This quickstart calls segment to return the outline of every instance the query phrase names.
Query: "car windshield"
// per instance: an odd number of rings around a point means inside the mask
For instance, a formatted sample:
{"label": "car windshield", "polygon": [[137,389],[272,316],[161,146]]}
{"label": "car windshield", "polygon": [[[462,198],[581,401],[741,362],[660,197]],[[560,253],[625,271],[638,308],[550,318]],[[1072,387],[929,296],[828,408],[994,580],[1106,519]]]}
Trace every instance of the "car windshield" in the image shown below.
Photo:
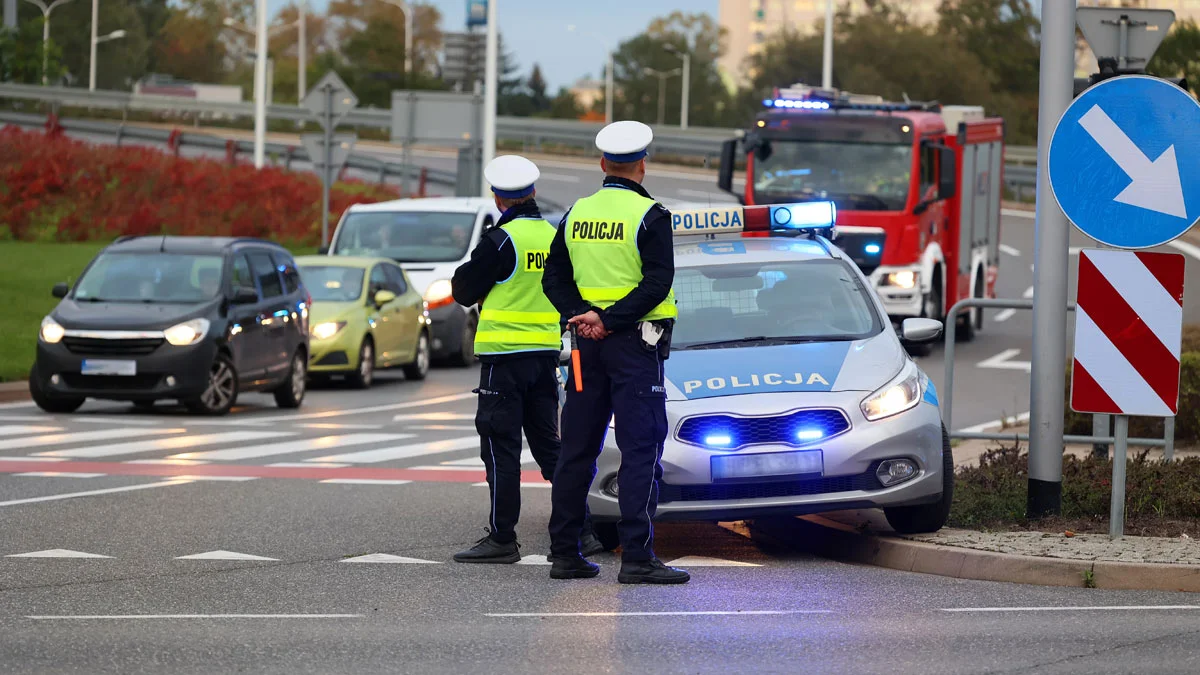
{"label": "car windshield", "polygon": [[339,228],[334,254],[386,257],[403,262],[449,262],[461,260],[465,256],[471,241],[475,220],[475,213],[421,212],[366,212],[349,214]]}
{"label": "car windshield", "polygon": [[204,302],[216,297],[220,290],[224,257],[219,255],[193,255],[156,252],[107,252],[100,255],[77,284],[73,296],[77,302],[95,302],[192,303]]}
{"label": "car windshield", "polygon": [[790,141],[774,140],[767,143],[764,151],[759,151],[754,164],[754,189],[757,203],[777,203],[795,201],[832,199],[843,210],[903,210],[909,194],[912,168],[912,147],[906,144]]}
{"label": "car windshield", "polygon": [[361,296],[364,283],[365,269],[331,266],[317,266],[303,265],[300,270],[304,281],[314,301],[323,302],[356,302]]}
{"label": "car windshield", "polygon": [[867,290],[845,261],[824,259],[753,264],[727,264],[677,269],[674,286],[679,314],[672,341],[673,348],[680,349],[865,339],[880,332],[882,328]]}

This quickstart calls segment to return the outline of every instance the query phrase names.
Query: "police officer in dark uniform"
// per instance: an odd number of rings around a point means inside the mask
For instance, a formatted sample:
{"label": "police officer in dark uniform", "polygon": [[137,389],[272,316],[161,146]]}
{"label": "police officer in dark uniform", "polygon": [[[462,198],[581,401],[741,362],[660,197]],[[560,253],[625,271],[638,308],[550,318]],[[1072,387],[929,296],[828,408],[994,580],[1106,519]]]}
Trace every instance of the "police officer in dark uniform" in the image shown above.
{"label": "police officer in dark uniform", "polygon": [[[490,499],[489,533],[471,548],[455,554],[454,561],[466,563],[514,563],[520,560],[515,530],[520,510],[522,429],[544,478],[551,480],[561,450],[558,433],[559,393],[557,371],[562,345],[561,317],[542,292],[541,277],[555,228],[542,218],[535,198],[535,182],[541,173],[530,160],[517,156],[501,156],[489,164],[484,171],[503,214],[497,225],[484,234],[469,260],[457,269],[451,281],[454,300],[467,307],[482,303],[474,350],[482,363],[476,424],[481,440],[481,456],[485,465]],[[581,548],[588,556],[604,550],[587,526]]]}
{"label": "police officer in dark uniform", "polygon": [[647,125],[630,121],[611,124],[598,133],[596,144],[603,154],[601,165],[606,174],[601,191],[576,203],[564,218],[552,242],[543,278],[546,296],[578,332],[583,390],[577,393],[572,373],[563,416],[563,447],[552,485],[551,547],[552,579],[590,578],[599,574],[599,567],[583,558],[578,541],[586,519],[586,501],[611,417],[615,417],[616,440],[622,455],[618,484],[621,519],[617,526],[622,549],[621,583],[679,584],[689,581],[688,572],[663,565],[653,552],[653,524],[662,472],[660,461],[667,432],[663,363],[669,349],[670,331],[677,313],[672,288],[674,273],[671,216],[641,185],[646,173],[645,156],[654,135]]}

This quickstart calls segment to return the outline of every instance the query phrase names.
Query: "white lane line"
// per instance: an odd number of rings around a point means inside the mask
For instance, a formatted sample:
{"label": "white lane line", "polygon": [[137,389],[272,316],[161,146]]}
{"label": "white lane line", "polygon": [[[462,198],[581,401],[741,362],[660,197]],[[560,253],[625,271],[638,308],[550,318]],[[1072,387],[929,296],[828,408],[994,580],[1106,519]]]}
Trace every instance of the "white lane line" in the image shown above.
{"label": "white lane line", "polygon": [[25,435],[42,434],[62,431],[62,428],[54,427],[32,426],[19,426],[0,426],[0,436],[10,436]]}
{"label": "white lane line", "polygon": [[[179,466],[191,466],[208,464],[210,462],[182,459],[140,459],[136,460],[128,460],[121,463],[134,464],[162,465]],[[65,461],[64,458],[58,461]]]}
{"label": "white lane line", "polygon": [[271,467],[294,468],[344,468],[352,466],[348,464],[311,462],[313,463],[297,462],[281,462],[267,465]]}
{"label": "white lane line", "polygon": [[259,477],[251,476],[229,476],[207,475],[182,475],[175,478],[190,481],[213,481],[236,482],[243,482],[257,480]]}
{"label": "white lane line", "polygon": [[[440,463],[443,468],[452,467],[459,469],[483,469],[485,465],[480,457],[471,457],[463,459],[445,461]],[[526,465],[537,464],[531,452],[528,448],[523,448],[520,458],[521,464]]]}
{"label": "white lane line", "polygon": [[989,429],[1007,426],[1013,426],[1028,421],[1031,413],[1025,412],[1010,418],[996,420],[958,429],[957,432],[970,433],[981,433]]}
{"label": "white lane line", "polygon": [[26,401],[19,402],[13,402],[0,404],[0,409],[10,409],[29,408],[33,408],[36,406],[32,402]]}
{"label": "white lane line", "polygon": [[116,424],[132,426],[159,426],[164,424],[173,423],[173,420],[167,419],[160,420],[130,419],[118,417],[105,418],[101,417],[95,417],[93,418],[84,418],[72,419],[70,422],[104,424]]}
{"label": "white lane line", "polygon": [[333,484],[375,485],[403,485],[413,482],[410,480],[388,479],[348,479],[327,479],[319,481],[320,483]]}
{"label": "white lane line", "polygon": [[999,244],[999,250],[1004,253],[1011,256],[1016,257],[1021,257],[1021,252],[1017,249],[1011,246],[1004,244]]}
{"label": "white lane line", "polygon": [[0,456],[0,462],[59,462],[68,461],[64,458],[42,457],[30,456]]}
{"label": "white lane line", "polygon": [[1021,353],[1021,349],[1008,349],[994,356],[977,363],[976,367],[980,368],[991,369],[1019,370],[1027,372],[1031,372],[1031,362],[1027,361],[1016,361],[1012,359]]}
{"label": "white lane line", "polygon": [[466,467],[450,466],[421,465],[423,466],[409,467],[413,470],[434,471],[467,471],[472,469]]}
{"label": "white lane line", "polygon": [[210,461],[231,461],[313,451],[328,451],[342,447],[378,443],[393,442],[414,437],[413,434],[356,433],[340,436],[327,436],[298,440],[282,443],[271,443],[203,452],[173,455],[171,459],[194,459]]}
{"label": "white lane line", "polygon": [[33,620],[160,620],[183,619],[329,619],[362,618],[362,614],[159,614],[157,615],[31,615],[24,617]]}
{"label": "white lane line", "polygon": [[475,420],[475,413],[436,412],[429,413],[405,414],[396,415],[392,418],[394,422],[416,421],[425,422],[446,422]]}
{"label": "white lane line", "polygon": [[100,559],[98,558],[110,559],[110,556],[63,549],[53,549],[19,554],[13,554],[4,556],[8,558],[81,558]]}
{"label": "white lane line", "polygon": [[375,430],[382,429],[384,425],[378,424],[351,424],[329,423],[310,423],[299,426],[307,429],[326,430]]}
{"label": "white lane line", "polygon": [[545,172],[541,172],[540,175],[541,178],[559,182],[562,182],[575,184],[581,182],[581,177],[565,174]]}
{"label": "white lane line", "polygon": [[1026,299],[1030,299],[1034,298],[1035,290],[1033,285],[1025,290],[1022,297]]}
{"label": "white lane line", "polygon": [[634,611],[626,612],[571,612],[549,613],[488,613],[484,616],[496,618],[537,618],[560,617],[607,617],[640,616],[646,617],[655,616],[752,616],[775,615],[830,614],[832,610],[746,610],[742,611],[660,611],[638,612]]}
{"label": "white lane line", "polygon": [[941,608],[942,612],[959,613],[986,612],[994,613],[1005,612],[1049,612],[1072,611],[1162,611],[1185,610],[1200,610],[1200,605],[1155,605],[1151,606],[1076,606],[1054,607],[991,607]]}
{"label": "white lane line", "polygon": [[11,474],[15,476],[28,477],[55,477],[78,478],[92,478],[108,475],[103,473],[60,472],[46,471],[42,472],[28,472]]}
{"label": "white lane line", "polygon": [[0,507],[43,502],[124,492],[187,484],[192,481],[177,479],[162,482],[88,491],[6,501],[0,503]]}
{"label": "white lane line", "polygon": [[375,463],[393,460],[404,459],[479,447],[480,439],[476,436],[470,436],[453,439],[414,444],[314,458],[310,461],[319,462],[348,463],[352,464]]}
{"label": "white lane line", "polygon": [[[296,435],[290,432],[238,431],[210,434],[192,435],[127,443],[119,443],[66,450],[38,453],[43,456],[82,458],[93,458],[158,451],[180,450],[203,446],[227,443],[238,443],[286,437]],[[176,456],[173,459],[188,459],[192,457]]]}
{"label": "white lane line", "polygon": [[[541,483],[523,482],[519,485],[524,488],[550,488],[553,486],[548,482]],[[480,482],[471,484],[472,487],[488,487],[488,482]]]}
{"label": "white lane line", "polygon": [[104,441],[150,434],[171,434],[184,433],[185,429],[177,428],[175,429],[110,429],[95,431],[54,434],[15,439],[11,438],[0,440],[0,449],[23,449],[75,443],[87,443],[95,441]]}
{"label": "white lane line", "polygon": [[421,431],[475,431],[478,429],[474,426],[468,425],[418,425],[414,426],[404,426],[405,429]]}
{"label": "white lane line", "polygon": [[993,318],[994,321],[999,322],[1004,322],[1006,321],[1016,314],[1016,309],[1005,309],[996,314]]}
{"label": "white lane line", "polygon": [[227,426],[250,426],[273,425],[280,422],[287,422],[301,420],[312,420],[406,409],[421,407],[477,398],[475,393],[465,393],[399,403],[351,409],[335,410],[304,414],[280,415],[265,417],[248,418],[244,420],[228,420],[211,422],[209,424]]}
{"label": "white lane line", "polygon": [[1035,218],[1036,211],[1028,210],[1030,211],[1015,209],[1002,209],[1000,213],[1004,216],[1026,218],[1032,220]]}

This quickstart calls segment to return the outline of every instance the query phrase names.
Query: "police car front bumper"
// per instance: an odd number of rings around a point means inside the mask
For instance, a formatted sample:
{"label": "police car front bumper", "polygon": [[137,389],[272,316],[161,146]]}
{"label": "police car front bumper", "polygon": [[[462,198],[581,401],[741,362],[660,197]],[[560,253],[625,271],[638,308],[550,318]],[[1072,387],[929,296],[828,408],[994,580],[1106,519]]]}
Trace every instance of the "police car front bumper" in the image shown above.
{"label": "police car front bumper", "polygon": [[[923,401],[908,411],[874,422],[866,420],[858,406],[868,392],[761,394],[667,402],[669,432],[662,458],[663,477],[656,520],[728,520],[772,516],[798,515],[851,508],[882,508],[937,502],[942,492],[942,437],[940,416],[936,405]],[[679,441],[678,434],[683,419],[702,414],[760,416],[794,411],[803,408],[838,408],[846,414],[851,426],[847,432],[797,448],[783,445],[756,445],[732,451],[710,449]],[[713,480],[712,457],[722,455],[795,452],[820,449],[823,468],[820,475],[785,477],[767,476],[733,481]],[[592,517],[601,522],[620,519],[616,482],[621,457],[613,434],[609,434],[598,462],[598,471],[589,496]],[[910,459],[919,467],[910,479],[886,488],[874,474],[881,462],[890,459]]]}

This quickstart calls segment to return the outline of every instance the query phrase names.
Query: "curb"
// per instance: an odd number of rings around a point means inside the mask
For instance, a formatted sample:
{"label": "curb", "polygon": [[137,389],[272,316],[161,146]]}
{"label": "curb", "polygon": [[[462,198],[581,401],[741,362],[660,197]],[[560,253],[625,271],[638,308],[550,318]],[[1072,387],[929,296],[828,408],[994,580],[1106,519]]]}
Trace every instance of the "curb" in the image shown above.
{"label": "curb", "polygon": [[1100,589],[1200,592],[1200,565],[1122,562],[1051,558],[999,553],[908,540],[894,536],[860,533],[851,526],[818,516],[806,516],[786,521],[769,521],[752,525],[751,533],[794,547],[797,542],[803,542],[803,548],[823,557],[898,570],[964,579],[1050,586],[1084,587],[1084,572],[1091,570],[1094,587]]}
{"label": "curb", "polygon": [[0,403],[17,402],[26,401],[31,399],[28,384],[27,382],[16,382],[12,383],[0,383]]}

